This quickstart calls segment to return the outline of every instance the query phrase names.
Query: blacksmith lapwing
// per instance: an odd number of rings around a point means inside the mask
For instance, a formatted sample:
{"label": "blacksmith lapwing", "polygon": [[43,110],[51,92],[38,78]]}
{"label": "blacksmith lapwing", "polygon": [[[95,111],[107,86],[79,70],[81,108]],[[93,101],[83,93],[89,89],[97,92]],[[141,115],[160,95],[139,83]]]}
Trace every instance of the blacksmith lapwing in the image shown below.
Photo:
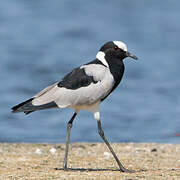
{"label": "blacksmith lapwing", "polygon": [[73,121],[80,110],[86,110],[91,112],[94,114],[94,118],[97,120],[98,130],[99,134],[106,144],[114,157],[119,167],[121,172],[131,172],[122,165],[108,141],[105,136],[101,126],[99,107],[100,103],[117,87],[121,80],[124,72],[124,65],[123,61],[126,57],[130,57],[136,60],[138,58],[127,51],[127,46],[123,42],[119,41],[110,41],[103,45],[100,49],[96,56],[96,59],[73,70],[58,82],[44,89],[33,97],[28,100],[17,105],[11,108],[13,113],[19,112],[23,112],[26,114],[28,114],[38,110],[53,108],[74,108],[74,113],[67,125],[66,147],[63,168],[64,170],[68,170],[67,165],[68,150],[71,130],[73,123]]}

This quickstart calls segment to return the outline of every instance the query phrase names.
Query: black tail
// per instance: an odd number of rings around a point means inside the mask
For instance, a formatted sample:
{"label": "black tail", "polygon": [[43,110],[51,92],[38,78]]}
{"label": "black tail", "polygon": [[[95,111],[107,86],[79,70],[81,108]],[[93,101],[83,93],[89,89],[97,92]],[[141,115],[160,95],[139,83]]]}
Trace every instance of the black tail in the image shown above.
{"label": "black tail", "polygon": [[36,106],[32,104],[32,100],[35,98],[32,98],[19,104],[13,107],[12,108],[12,113],[23,112],[27,115],[28,114],[37,110],[47,109],[52,108],[58,108],[57,104],[55,102],[51,102],[46,104]]}
{"label": "black tail", "polygon": [[32,99],[28,99],[28,100],[21,103],[11,108],[12,109],[12,113],[23,112],[26,114],[28,114],[34,111],[35,110],[29,110],[32,109],[33,104],[32,106],[32,100],[35,98],[30,98]]}

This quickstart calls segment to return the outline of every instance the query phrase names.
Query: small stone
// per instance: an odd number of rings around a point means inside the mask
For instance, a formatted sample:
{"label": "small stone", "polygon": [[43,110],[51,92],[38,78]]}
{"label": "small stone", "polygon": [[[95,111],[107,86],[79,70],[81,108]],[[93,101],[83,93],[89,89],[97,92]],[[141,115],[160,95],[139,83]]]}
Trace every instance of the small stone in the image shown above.
{"label": "small stone", "polygon": [[91,147],[92,145],[92,147],[97,145],[93,143],[94,144],[90,144]]}
{"label": "small stone", "polygon": [[43,153],[41,151],[38,147],[35,152],[35,153],[39,155]]}
{"label": "small stone", "polygon": [[112,154],[108,152],[104,152],[105,159],[109,159],[113,157],[113,155]]}
{"label": "small stone", "polygon": [[151,152],[157,152],[157,150],[158,149],[155,148],[151,149]]}
{"label": "small stone", "polygon": [[48,151],[50,151],[50,153],[54,155],[56,153],[56,149],[54,148],[52,148]]}

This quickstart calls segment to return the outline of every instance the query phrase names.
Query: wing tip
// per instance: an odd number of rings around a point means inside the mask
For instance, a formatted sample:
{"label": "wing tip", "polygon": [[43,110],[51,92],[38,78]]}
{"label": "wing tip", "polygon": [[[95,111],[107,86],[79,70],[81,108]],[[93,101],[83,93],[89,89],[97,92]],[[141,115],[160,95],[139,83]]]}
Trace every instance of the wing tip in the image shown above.
{"label": "wing tip", "polygon": [[11,109],[12,111],[11,110],[12,113],[25,112],[23,110],[23,106],[28,103],[32,101],[34,98],[31,98],[19,104],[12,107]]}

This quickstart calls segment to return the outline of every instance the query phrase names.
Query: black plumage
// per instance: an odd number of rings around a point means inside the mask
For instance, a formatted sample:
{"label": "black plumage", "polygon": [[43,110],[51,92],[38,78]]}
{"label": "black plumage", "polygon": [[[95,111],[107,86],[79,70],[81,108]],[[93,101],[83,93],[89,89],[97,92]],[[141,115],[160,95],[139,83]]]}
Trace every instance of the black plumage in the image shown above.
{"label": "black plumage", "polygon": [[89,76],[85,73],[84,68],[79,68],[81,67],[77,68],[76,68],[71,71],[73,72],[71,72],[64,77],[58,84],[58,87],[63,87],[67,89],[71,89],[73,90],[83,87],[85,87],[91,84],[92,83],[96,83],[98,82],[93,79],[93,76]]}
{"label": "black plumage", "polygon": [[53,108],[57,108],[58,107],[56,103],[54,102],[52,102],[41,105],[36,106],[32,104],[32,102],[34,98],[32,98],[28,99],[28,100],[21,103],[13,107],[12,108],[12,112],[15,113],[20,112],[24,112],[26,115],[35,111],[38,110]]}

